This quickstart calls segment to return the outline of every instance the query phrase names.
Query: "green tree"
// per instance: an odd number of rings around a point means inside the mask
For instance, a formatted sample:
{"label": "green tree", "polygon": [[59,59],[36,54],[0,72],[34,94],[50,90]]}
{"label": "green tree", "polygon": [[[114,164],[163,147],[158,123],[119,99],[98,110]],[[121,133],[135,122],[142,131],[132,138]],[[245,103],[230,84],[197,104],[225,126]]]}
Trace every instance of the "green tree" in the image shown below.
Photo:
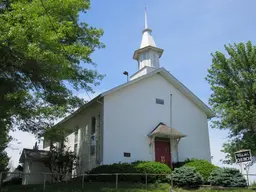
{"label": "green tree", "polygon": [[78,164],[78,160],[79,160],[77,155],[76,152],[71,151],[70,148],[67,147],[65,143],[69,141],[66,137],[69,133],[68,129],[65,127],[56,126],[53,128],[47,129],[44,134],[44,137],[45,141],[49,141],[50,150],[48,154],[48,158],[46,162],[45,161],[46,168],[47,166],[52,174],[53,172],[52,178],[57,182],[62,182],[65,178],[71,174],[73,170],[77,169]]}
{"label": "green tree", "polygon": [[98,74],[96,70],[88,65],[94,65],[90,55],[98,48],[104,47],[100,40],[104,30],[93,28],[86,23],[79,20],[79,13],[86,13],[90,7],[90,0],[0,0],[0,98],[0,126],[7,131],[11,128],[17,127],[19,130],[26,131],[36,134],[41,135],[45,129],[51,127],[55,119],[62,117],[86,102],[74,95],[73,90],[81,90],[93,92],[93,86],[98,85],[103,76]]}
{"label": "green tree", "polygon": [[[8,135],[8,131],[5,129],[1,129],[1,126],[0,129],[0,172],[7,172],[9,169],[8,170],[8,165],[9,159],[6,152],[5,153],[5,148],[6,148],[9,141],[10,141],[10,137]],[[5,173],[4,173],[2,176],[2,180],[3,179],[8,175]]]}
{"label": "green tree", "polygon": [[55,145],[51,145],[48,158],[46,162],[45,161],[46,168],[47,166],[52,174],[53,172],[52,178],[57,182],[63,182],[66,177],[71,175],[73,170],[76,168],[78,162],[78,158],[75,153],[71,151],[65,146],[62,147],[64,148],[53,146]]}
{"label": "green tree", "polygon": [[246,44],[242,43],[231,45],[225,45],[226,54],[216,51],[212,56],[212,63],[211,67],[208,71],[207,80],[211,86],[212,93],[209,101],[212,106],[214,111],[217,115],[217,119],[213,123],[213,127],[221,129],[225,129],[229,131],[229,140],[223,147],[223,152],[227,153],[226,162],[234,162],[234,152],[241,149],[251,149],[253,154],[256,154],[256,79],[256,48],[249,40]]}

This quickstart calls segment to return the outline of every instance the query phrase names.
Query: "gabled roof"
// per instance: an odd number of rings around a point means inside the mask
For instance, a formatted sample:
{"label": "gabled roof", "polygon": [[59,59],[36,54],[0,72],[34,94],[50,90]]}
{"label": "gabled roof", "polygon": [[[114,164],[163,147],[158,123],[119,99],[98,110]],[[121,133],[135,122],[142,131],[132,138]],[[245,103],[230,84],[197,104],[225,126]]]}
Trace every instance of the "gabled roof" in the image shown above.
{"label": "gabled roof", "polygon": [[215,115],[213,111],[203,102],[194,94],[184,85],[171,74],[165,69],[164,68],[160,68],[153,71],[152,72],[120,85],[102,93],[97,96],[89,102],[84,105],[55,125],[56,126],[61,124],[65,122],[95,102],[97,102],[103,97],[128,86],[138,82],[142,80],[153,76],[157,74],[161,75],[168,81],[177,89],[190,100],[200,109],[207,115],[207,118],[211,118],[215,117]]}
{"label": "gabled roof", "polygon": [[161,122],[162,123],[160,123],[152,130],[148,136],[151,137],[155,137],[172,138],[177,139],[182,138],[187,136],[185,135],[174,128],[171,128],[169,127],[165,124]]}
{"label": "gabled roof", "polygon": [[213,111],[203,102],[194,94],[184,85],[172,75],[165,69],[163,68],[159,68],[152,72],[128,82],[114,88],[102,93],[101,96],[102,97],[103,97],[116,91],[126,87],[137,82],[150,77],[156,74],[160,74],[161,75],[167,80],[177,89],[184,95],[194,103],[200,109],[204,112],[205,112],[208,118],[216,117]]}

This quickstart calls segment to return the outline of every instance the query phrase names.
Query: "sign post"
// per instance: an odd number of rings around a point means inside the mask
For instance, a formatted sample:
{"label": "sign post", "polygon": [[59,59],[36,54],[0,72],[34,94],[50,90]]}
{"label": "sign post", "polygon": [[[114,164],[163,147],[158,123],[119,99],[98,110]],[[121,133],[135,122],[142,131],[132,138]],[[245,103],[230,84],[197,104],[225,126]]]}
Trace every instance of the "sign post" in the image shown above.
{"label": "sign post", "polygon": [[[252,162],[251,150],[247,149],[243,149],[245,150],[242,150],[235,152],[235,155],[236,163],[240,165],[241,166],[241,170],[242,172],[243,164],[244,164],[249,162]],[[249,188],[249,175],[248,177],[249,171],[249,166],[246,164],[245,167],[246,169],[247,167],[246,172],[248,186]]]}

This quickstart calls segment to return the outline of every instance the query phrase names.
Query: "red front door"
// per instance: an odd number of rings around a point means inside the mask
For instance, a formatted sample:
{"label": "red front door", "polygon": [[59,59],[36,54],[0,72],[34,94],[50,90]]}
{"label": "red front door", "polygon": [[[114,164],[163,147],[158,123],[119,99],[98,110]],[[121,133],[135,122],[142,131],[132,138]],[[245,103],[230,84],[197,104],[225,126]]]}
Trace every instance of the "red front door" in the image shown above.
{"label": "red front door", "polygon": [[155,161],[167,164],[169,167],[171,164],[171,158],[170,147],[170,143],[165,141],[157,141],[156,139],[155,144]]}

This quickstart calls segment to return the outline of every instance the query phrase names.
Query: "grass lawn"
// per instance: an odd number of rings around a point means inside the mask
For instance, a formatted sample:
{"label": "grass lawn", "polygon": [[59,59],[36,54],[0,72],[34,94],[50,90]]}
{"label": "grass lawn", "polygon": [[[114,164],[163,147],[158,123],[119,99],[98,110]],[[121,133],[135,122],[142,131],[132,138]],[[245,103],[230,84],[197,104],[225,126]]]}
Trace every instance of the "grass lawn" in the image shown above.
{"label": "grass lawn", "polygon": [[[144,184],[119,183],[118,189],[115,189],[115,183],[104,183],[92,182],[90,183],[85,183],[84,185],[84,189],[82,189],[81,183],[70,183],[64,184],[46,185],[46,189],[45,192],[100,192],[169,192],[170,188],[170,185],[166,184],[152,184],[148,185],[148,189]],[[43,186],[41,185],[29,185],[27,186],[11,186],[2,188],[1,192],[43,192]],[[198,192],[220,192],[220,190],[199,189],[197,190],[191,190],[189,191]],[[238,192],[252,192],[252,190],[246,189],[235,189],[231,190],[224,190],[231,192],[231,191]],[[174,191],[177,192],[186,192],[189,190],[179,189],[175,188]]]}

